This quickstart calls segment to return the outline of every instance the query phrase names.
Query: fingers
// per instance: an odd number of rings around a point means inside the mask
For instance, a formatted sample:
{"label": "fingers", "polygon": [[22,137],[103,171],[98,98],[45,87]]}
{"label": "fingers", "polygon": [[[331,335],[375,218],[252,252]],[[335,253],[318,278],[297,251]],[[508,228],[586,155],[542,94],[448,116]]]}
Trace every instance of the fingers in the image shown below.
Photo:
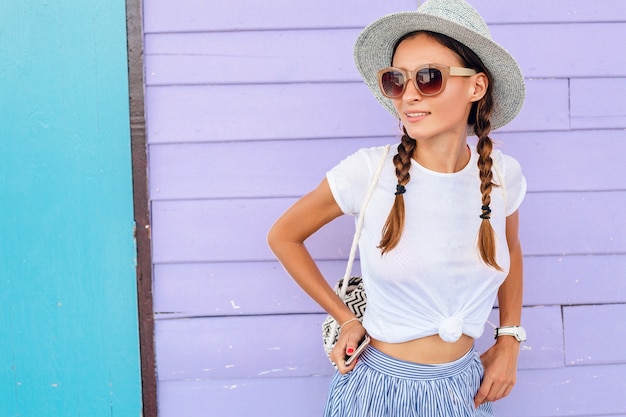
{"label": "fingers", "polygon": [[363,327],[359,325],[349,329],[349,331],[345,330],[341,332],[339,339],[330,354],[330,358],[336,365],[339,372],[343,374],[350,372],[355,367],[357,360],[353,361],[349,366],[345,366],[346,357],[352,355],[357,347],[359,342],[365,333]]}
{"label": "fingers", "polygon": [[475,408],[477,408],[486,401],[488,394],[489,396],[490,387],[483,381],[475,397],[474,402]]}
{"label": "fingers", "polygon": [[490,378],[485,378],[476,395],[474,401],[476,408],[486,402],[493,402],[501,399],[509,395],[513,388],[514,384],[509,381],[496,381]]}

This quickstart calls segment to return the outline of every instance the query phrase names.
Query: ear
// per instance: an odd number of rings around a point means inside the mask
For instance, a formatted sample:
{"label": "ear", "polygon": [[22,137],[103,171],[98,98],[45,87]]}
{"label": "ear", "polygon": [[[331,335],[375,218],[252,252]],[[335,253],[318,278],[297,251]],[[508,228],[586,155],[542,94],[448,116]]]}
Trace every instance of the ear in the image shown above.
{"label": "ear", "polygon": [[487,91],[489,81],[485,73],[481,72],[473,76],[473,81],[471,85],[470,95],[471,95],[470,99],[472,102],[476,102],[483,98]]}

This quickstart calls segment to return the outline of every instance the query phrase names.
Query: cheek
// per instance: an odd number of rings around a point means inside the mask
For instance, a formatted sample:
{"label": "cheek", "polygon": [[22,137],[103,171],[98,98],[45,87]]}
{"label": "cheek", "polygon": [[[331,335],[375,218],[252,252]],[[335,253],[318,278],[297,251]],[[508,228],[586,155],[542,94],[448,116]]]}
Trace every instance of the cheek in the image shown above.
{"label": "cheek", "polygon": [[400,111],[402,104],[402,99],[391,99],[393,105],[398,115],[402,114],[401,113]]}

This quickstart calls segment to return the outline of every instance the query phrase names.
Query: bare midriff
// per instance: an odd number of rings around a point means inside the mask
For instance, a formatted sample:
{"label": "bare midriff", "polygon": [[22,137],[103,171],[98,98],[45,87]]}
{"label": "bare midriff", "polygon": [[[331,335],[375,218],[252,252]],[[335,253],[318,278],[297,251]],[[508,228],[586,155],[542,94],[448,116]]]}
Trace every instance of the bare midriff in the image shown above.
{"label": "bare midriff", "polygon": [[435,335],[399,343],[389,343],[380,341],[373,338],[370,343],[372,347],[390,356],[400,360],[416,363],[427,364],[441,364],[454,361],[464,356],[472,347],[474,343],[474,339],[466,335],[462,335],[459,340],[453,343],[445,342],[438,335]]}

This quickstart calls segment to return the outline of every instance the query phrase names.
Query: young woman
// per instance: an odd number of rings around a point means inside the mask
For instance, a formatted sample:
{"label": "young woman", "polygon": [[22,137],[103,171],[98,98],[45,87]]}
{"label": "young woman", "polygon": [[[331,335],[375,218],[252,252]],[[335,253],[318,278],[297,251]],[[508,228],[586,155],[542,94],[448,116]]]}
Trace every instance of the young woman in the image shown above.
{"label": "young woman", "polygon": [[[324,225],[343,214],[357,215],[384,148],[361,149],[335,166],[317,188],[299,200],[278,219],[268,234],[269,245],[292,278],[340,324],[341,334],[330,356],[339,369],[331,385],[325,416],[493,416],[492,402],[507,396],[515,383],[519,344],[526,339],[521,323],[522,293],[522,253],[518,236],[519,210],[527,185],[516,160],[493,149],[489,132],[510,122],[520,111],[524,97],[524,79],[516,62],[505,50],[492,41],[487,26],[475,10],[462,0],[428,0],[415,12],[398,13],[381,18],[364,29],[355,44],[355,64],[378,101],[402,123],[404,133],[395,151],[389,154],[368,207],[359,244],[362,274],[368,299],[363,323],[356,319],[324,279],[303,242]],[[480,357],[474,350],[474,340],[480,337],[497,295],[501,320],[494,345]],[[344,357],[351,354],[366,331],[372,341],[355,363],[345,366]],[[467,134],[478,136],[474,152],[469,148]]]}

